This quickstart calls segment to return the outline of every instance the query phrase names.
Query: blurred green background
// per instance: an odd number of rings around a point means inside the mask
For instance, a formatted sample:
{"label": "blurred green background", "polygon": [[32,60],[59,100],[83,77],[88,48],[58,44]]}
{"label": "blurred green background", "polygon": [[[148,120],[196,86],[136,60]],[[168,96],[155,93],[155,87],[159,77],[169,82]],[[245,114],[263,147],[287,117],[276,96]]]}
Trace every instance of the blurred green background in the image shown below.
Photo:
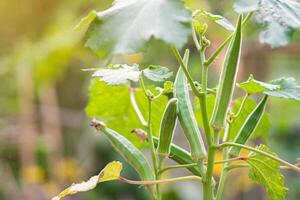
{"label": "blurred green background", "polygon": [[[109,160],[123,160],[103,138],[95,133],[88,125],[89,120],[84,113],[88,98],[88,87],[91,74],[80,69],[104,65],[105,61],[99,59],[84,47],[84,32],[73,32],[73,26],[92,9],[99,11],[110,7],[112,0],[11,0],[9,1],[0,1],[0,156],[0,200],[26,199],[31,200],[41,200],[50,198],[73,182],[84,180],[97,173]],[[300,83],[300,35],[295,35],[293,43],[287,47],[272,49],[265,45],[259,44],[257,40],[260,27],[252,22],[245,32],[242,60],[238,80],[246,80],[251,72],[257,79],[266,81],[285,76],[294,76]],[[272,128],[268,136],[267,144],[282,157],[291,162],[300,157],[300,102],[277,99],[272,99],[267,109],[270,114]],[[102,184],[92,191],[67,198],[66,199],[148,199],[143,188],[116,182]],[[114,58],[113,63],[137,63],[144,65],[152,63],[167,66],[175,72],[177,65],[169,47],[159,42],[153,42],[145,53],[131,56],[119,56]],[[226,198],[240,200],[267,199],[262,188],[252,183],[244,170],[238,170],[228,179]],[[205,8],[216,14],[225,15],[233,24],[237,16],[232,9],[232,1],[218,0],[203,1],[187,0],[187,4],[194,9]],[[201,192],[196,184],[186,182],[165,186],[165,199],[200,199]],[[292,200],[300,200],[300,189],[299,174],[292,172],[284,172],[286,176],[286,186],[290,188],[287,199]],[[215,24],[209,24],[208,37],[212,42],[209,53],[230,34]],[[199,64],[191,41],[186,47],[191,48],[193,55],[191,59],[192,73],[196,80],[200,78]],[[211,69],[210,86],[215,87],[222,62],[222,54]],[[124,176],[134,179],[138,177],[133,169],[125,164]],[[178,170],[173,175],[186,174],[185,170]],[[221,169],[216,168],[216,177]],[[257,142],[264,141],[257,138]]]}

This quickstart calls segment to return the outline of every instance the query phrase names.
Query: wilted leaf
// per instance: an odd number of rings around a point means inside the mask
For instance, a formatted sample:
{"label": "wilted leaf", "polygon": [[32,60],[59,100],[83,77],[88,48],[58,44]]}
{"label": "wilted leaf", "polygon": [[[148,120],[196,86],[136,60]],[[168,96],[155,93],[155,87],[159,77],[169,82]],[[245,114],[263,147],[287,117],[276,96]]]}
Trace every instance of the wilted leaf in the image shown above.
{"label": "wilted leaf", "polygon": [[255,80],[252,75],[251,75],[247,81],[242,83],[238,84],[239,87],[243,89],[246,93],[251,94],[261,93],[267,91],[273,91],[281,88],[277,85],[270,84]]}
{"label": "wilted leaf", "polygon": [[263,92],[268,95],[277,97],[282,98],[298,100],[299,102],[300,98],[300,86],[299,86],[294,78],[288,78],[282,77],[284,78],[277,79],[270,82],[272,84],[277,85],[281,88],[280,89],[273,91],[269,91]]}
{"label": "wilted leaf", "polygon": [[235,30],[235,26],[228,20],[224,17],[220,15],[216,15],[211,13],[204,10],[198,10],[193,13],[195,13],[194,15],[195,17],[199,17],[203,16],[208,18],[221,26],[226,29],[230,31],[234,31]]}
{"label": "wilted leaf", "polygon": [[97,175],[92,177],[87,181],[81,183],[73,184],[69,187],[63,191],[57,196],[51,199],[54,200],[59,200],[64,197],[66,196],[75,194],[79,192],[83,192],[91,190],[95,188],[98,183],[114,180],[116,180],[119,178],[121,170],[122,170],[122,163],[117,161],[113,161],[113,162],[108,163],[104,169]]}
{"label": "wilted leaf", "polygon": [[253,11],[255,11],[256,15],[257,22],[263,25],[265,28],[260,35],[260,40],[261,42],[270,44],[272,47],[276,47],[285,45],[289,43],[291,39],[293,31],[300,29],[300,5],[298,2],[290,0],[236,0],[234,6],[236,11],[242,13]]}
{"label": "wilted leaf", "polygon": [[[245,122],[249,114],[254,110],[256,106],[256,102],[251,99],[248,98],[245,103],[243,108],[238,118],[235,119],[232,124],[231,127],[229,135],[231,140],[233,140],[236,136],[238,132]],[[271,122],[269,116],[265,111],[258,125],[254,131],[252,139],[253,138],[257,137],[261,137],[265,139],[270,131],[271,127]],[[240,107],[242,100],[241,98],[234,100],[232,111],[235,113],[237,113]]]}
{"label": "wilted leaf", "polygon": [[188,36],[190,33],[191,12],[185,8],[183,0],[116,0],[112,7],[102,12],[97,12],[97,17],[91,24],[88,30],[88,38],[86,44],[86,46],[90,48],[100,56],[105,57],[114,54],[133,54],[145,49],[145,47],[151,38],[159,39],[167,43],[180,48],[187,42]]}
{"label": "wilted leaf", "polygon": [[[284,187],[284,178],[285,177],[280,174],[280,163],[259,153],[252,153],[248,156],[250,156],[247,160],[250,166],[249,173],[249,178],[255,182],[262,185],[266,190],[270,199],[271,200],[284,200],[285,198],[286,193],[288,189]],[[262,145],[261,145],[257,148],[272,155],[277,156],[277,155],[269,150],[266,146]]]}
{"label": "wilted leaf", "polygon": [[[130,89],[128,85],[124,85],[112,86],[106,84],[98,79],[92,79],[89,89],[89,99],[88,104],[86,108],[86,112],[88,116],[92,118],[95,117],[105,122],[107,126],[121,133],[138,147],[140,148],[145,146],[146,144],[140,142],[140,139],[134,134],[130,132],[135,128],[139,128],[143,127],[140,121],[135,112],[130,99]],[[153,102],[152,118],[154,135],[157,135],[162,114],[163,114],[164,108],[167,102],[167,98],[163,96]],[[148,113],[148,106],[146,98],[141,90],[136,89],[134,94],[138,105],[144,117],[147,119]]]}
{"label": "wilted leaf", "polygon": [[143,74],[149,79],[153,81],[156,81],[161,82],[169,78],[173,75],[173,72],[170,72],[168,68],[160,66],[154,65],[150,65],[149,67],[143,70]]}
{"label": "wilted leaf", "polygon": [[111,85],[124,84],[128,82],[129,81],[137,82],[139,80],[139,76],[141,72],[139,70],[139,66],[136,64],[132,65],[134,66],[129,66],[125,64],[117,64],[112,66],[108,69],[100,69],[93,73],[95,74],[91,75],[94,77],[100,77],[101,80]]}

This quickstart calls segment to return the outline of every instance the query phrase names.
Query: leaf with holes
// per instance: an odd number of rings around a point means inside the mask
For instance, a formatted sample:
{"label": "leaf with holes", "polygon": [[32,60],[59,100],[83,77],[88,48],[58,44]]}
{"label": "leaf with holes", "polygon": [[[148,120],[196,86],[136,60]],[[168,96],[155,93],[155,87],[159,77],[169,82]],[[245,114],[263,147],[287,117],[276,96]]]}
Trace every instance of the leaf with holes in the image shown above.
{"label": "leaf with holes", "polygon": [[86,45],[88,47],[101,57],[108,57],[114,54],[132,54],[144,50],[150,39],[153,38],[161,40],[168,44],[170,44],[180,48],[187,42],[189,34],[191,33],[190,24],[192,17],[191,12],[185,8],[183,0],[116,0],[112,7],[104,11],[97,13],[97,17],[93,20],[88,29]]}
{"label": "leaf with holes", "polygon": [[287,44],[291,41],[293,30],[300,30],[300,3],[292,0],[236,0],[234,6],[236,11],[240,13],[251,12],[255,12],[256,16],[257,22],[264,26],[264,30],[260,34],[260,41],[269,44],[273,47],[283,46]]}
{"label": "leaf with holes", "polygon": [[[259,184],[262,184],[268,194],[270,200],[284,200],[288,189],[284,186],[284,178],[285,177],[280,174],[280,165],[281,164],[276,161],[261,154],[257,153],[251,153],[248,158],[247,161],[250,165],[249,174],[248,174],[250,179]],[[269,150],[266,146],[262,145],[261,144],[258,148],[258,149],[273,155],[277,157],[277,155]]]}

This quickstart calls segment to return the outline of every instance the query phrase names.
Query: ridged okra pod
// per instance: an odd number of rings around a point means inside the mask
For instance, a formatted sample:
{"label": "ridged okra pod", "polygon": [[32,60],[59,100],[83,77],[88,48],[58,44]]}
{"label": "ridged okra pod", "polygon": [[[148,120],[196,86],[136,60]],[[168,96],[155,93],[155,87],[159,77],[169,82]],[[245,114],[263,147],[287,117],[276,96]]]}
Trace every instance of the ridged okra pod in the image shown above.
{"label": "ridged okra pod", "polygon": [[214,129],[219,130],[225,127],[226,119],[227,114],[230,102],[232,98],[235,85],[238,68],[240,57],[242,38],[242,15],[240,15],[238,20],[236,29],[233,38],[227,51],[219,81],[216,99],[214,107],[213,116],[212,114],[211,124]]}
{"label": "ridged okra pod", "polygon": [[[141,151],[134,146],[130,141],[120,134],[113,130],[106,127],[106,125],[102,123],[103,122],[97,120],[93,120],[90,125],[96,128],[96,130],[97,130],[104,134],[114,148],[139,174],[142,180],[154,180],[154,176],[152,172],[152,170],[147,160]],[[152,186],[148,186],[148,188],[153,196],[155,196],[152,189]]]}
{"label": "ridged okra pod", "polygon": [[168,156],[170,152],[171,144],[173,137],[177,119],[177,98],[173,98],[168,101],[167,105],[163,114],[163,117],[161,121],[159,135],[159,140],[157,150],[158,156],[162,159]]}
{"label": "ridged okra pod", "polygon": [[[251,138],[252,134],[255,130],[259,123],[264,113],[268,97],[267,94],[260,102],[253,111],[249,115],[245,121],[242,127],[238,133],[234,140],[234,142],[240,144],[244,144]],[[234,157],[238,156],[240,152],[241,148],[235,146],[230,148],[229,154]]]}
{"label": "ridged okra pod", "polygon": [[[175,85],[175,95],[178,100],[178,118],[183,129],[185,135],[189,143],[192,158],[196,162],[206,157],[206,151],[201,134],[196,121],[194,112],[193,111],[191,102],[189,94],[189,90],[187,80],[182,69],[180,67],[176,75]],[[185,66],[188,66],[189,54],[189,50],[186,50],[183,60]]]}

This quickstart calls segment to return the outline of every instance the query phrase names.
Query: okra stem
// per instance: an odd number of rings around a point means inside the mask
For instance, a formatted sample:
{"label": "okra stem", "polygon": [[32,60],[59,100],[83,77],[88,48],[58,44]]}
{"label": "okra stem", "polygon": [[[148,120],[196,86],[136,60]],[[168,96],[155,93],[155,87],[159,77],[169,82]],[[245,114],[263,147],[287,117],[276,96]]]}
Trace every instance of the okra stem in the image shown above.
{"label": "okra stem", "polygon": [[[144,93],[148,100],[148,119],[147,124],[148,138],[150,146],[150,150],[151,154],[152,162],[154,170],[155,177],[156,181],[159,177],[159,173],[158,175],[159,169],[158,162],[158,158],[156,154],[153,138],[152,127],[152,97],[150,97],[147,93],[145,85],[141,76],[139,80],[140,85],[143,90]],[[157,199],[160,200],[161,196],[160,192],[160,188],[159,185],[156,185],[156,187]]]}

